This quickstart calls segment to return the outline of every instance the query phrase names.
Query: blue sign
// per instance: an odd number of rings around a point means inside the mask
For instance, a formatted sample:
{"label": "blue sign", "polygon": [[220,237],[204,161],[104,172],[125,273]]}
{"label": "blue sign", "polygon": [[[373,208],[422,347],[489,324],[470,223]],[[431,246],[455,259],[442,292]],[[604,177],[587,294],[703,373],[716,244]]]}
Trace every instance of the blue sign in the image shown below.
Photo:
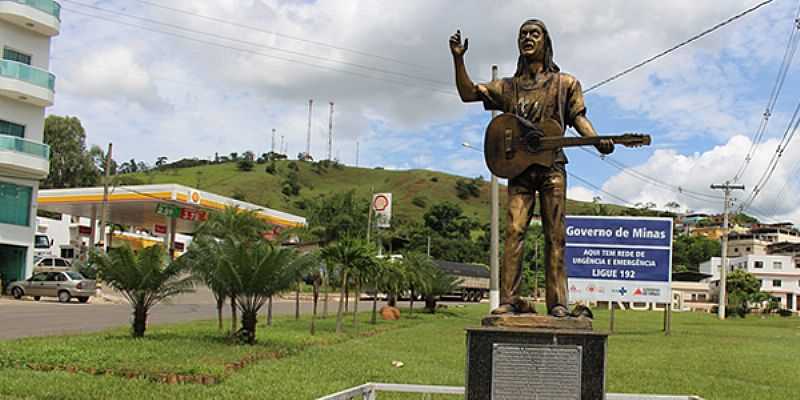
{"label": "blue sign", "polygon": [[566,218],[566,237],[565,260],[569,281],[571,300],[605,301],[612,300],[619,301],[670,302],[672,234],[672,220],[668,218],[614,217],[593,217],[571,216]]}

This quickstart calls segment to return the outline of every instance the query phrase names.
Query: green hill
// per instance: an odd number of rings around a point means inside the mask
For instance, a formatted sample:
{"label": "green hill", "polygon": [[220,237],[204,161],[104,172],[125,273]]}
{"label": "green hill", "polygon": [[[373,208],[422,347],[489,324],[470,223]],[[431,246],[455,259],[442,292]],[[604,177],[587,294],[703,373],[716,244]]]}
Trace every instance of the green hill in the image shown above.
{"label": "green hill", "polygon": [[[476,217],[483,223],[488,223],[490,214],[490,186],[488,182],[427,170],[407,170],[403,171],[352,167],[339,165],[322,168],[320,163],[281,160],[275,162],[276,170],[273,175],[264,171],[267,164],[255,164],[252,171],[240,171],[235,162],[222,163],[180,168],[170,166],[141,173],[123,175],[122,184],[143,184],[176,183],[303,216],[302,201],[335,192],[355,190],[358,196],[366,198],[372,192],[393,192],[393,214],[419,221],[427,208],[436,203],[447,201],[460,205],[466,215]],[[569,214],[590,214],[595,212],[593,203],[568,200],[567,209]],[[296,181],[300,188],[298,195],[282,194],[284,183],[292,172],[296,173]],[[478,185],[473,195],[469,195],[464,199],[458,197],[457,184],[459,180],[467,184],[474,182]],[[606,212],[613,215],[620,214],[626,208],[613,205],[604,205]],[[505,203],[507,195],[505,186],[500,186],[501,208]],[[298,169],[294,172],[291,165],[295,165]]]}

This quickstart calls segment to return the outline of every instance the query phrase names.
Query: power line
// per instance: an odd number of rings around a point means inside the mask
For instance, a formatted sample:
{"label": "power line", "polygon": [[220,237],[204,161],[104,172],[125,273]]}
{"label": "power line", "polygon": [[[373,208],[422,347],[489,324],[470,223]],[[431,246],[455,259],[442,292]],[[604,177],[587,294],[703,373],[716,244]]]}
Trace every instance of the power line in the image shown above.
{"label": "power line", "polygon": [[337,59],[313,55],[301,52],[263,44],[195,29],[188,28],[180,25],[131,14],[119,11],[96,6],[72,0],[63,0],[64,2],[91,9],[115,15],[142,21],[167,27],[187,32],[211,37],[265,49],[297,56],[305,57],[316,60],[335,63],[374,72],[397,76],[411,79],[420,80],[439,85],[449,87],[453,85],[449,82],[446,82],[409,74],[346,61]]}
{"label": "power line", "polygon": [[[304,65],[310,67],[324,70],[344,73],[369,79],[391,83],[405,87],[415,86],[413,81],[402,81],[390,79],[349,70],[341,69],[290,58],[265,53],[215,42],[205,40],[173,32],[156,29],[113,19],[76,10],[61,7],[70,12],[107,22],[123,25],[151,32],[172,36],[186,40],[235,51],[289,62]],[[457,93],[453,91],[446,91],[434,88],[426,87],[428,91],[436,92],[453,96],[457,96]]]}
{"label": "power line", "polygon": [[701,32],[678,44],[624,70],[589,87],[583,93],[587,93],[597,88],[613,81],[650,63],[701,38],[706,35],[711,33],[750,13],[774,1],[772,0],[766,0],[748,9],[741,12]]}
{"label": "power line", "polygon": [[681,186],[672,185],[636,170],[636,169],[621,162],[613,159],[607,156],[601,155],[593,151],[583,147],[578,147],[583,151],[605,162],[621,172],[646,183],[654,185],[663,189],[669,191],[697,200],[707,202],[711,202],[722,199],[722,197],[698,192],[684,188]]}
{"label": "power line", "polygon": [[792,24],[783,59],[777,75],[775,83],[772,89],[760,123],[758,128],[754,134],[751,145],[746,155],[742,165],[737,172],[733,179],[734,182],[738,181],[743,175],[750,163],[754,154],[758,147],[766,132],[770,117],[779,97],[799,43],[800,35],[796,35],[800,29],[800,5],[794,17]]}
{"label": "power line", "polygon": [[624,205],[629,206],[633,206],[633,203],[626,200],[618,196],[604,190],[600,187],[581,177],[567,171],[567,174],[572,178],[576,179],[586,185],[610,197],[619,201]]}
{"label": "power line", "polygon": [[342,51],[404,65],[417,68],[429,70],[431,67],[421,65],[397,59],[363,51],[331,44],[290,35],[232,21],[220,18],[213,17],[183,9],[176,8],[145,0],[134,0],[140,3],[153,7],[159,8],[211,21],[272,35],[283,38]]}
{"label": "power line", "polygon": [[740,210],[746,210],[755,200],[769,181],[776,169],[785,151],[789,145],[795,133],[800,125],[800,101],[797,106],[777,147],[771,158],[767,167],[757,182],[747,200],[740,206]]}

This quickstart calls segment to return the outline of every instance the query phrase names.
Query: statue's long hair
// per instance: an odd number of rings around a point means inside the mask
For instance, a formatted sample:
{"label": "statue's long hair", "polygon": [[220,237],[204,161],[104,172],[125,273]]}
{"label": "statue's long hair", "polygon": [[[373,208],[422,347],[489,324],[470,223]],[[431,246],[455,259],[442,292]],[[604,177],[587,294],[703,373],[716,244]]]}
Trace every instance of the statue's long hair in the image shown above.
{"label": "statue's long hair", "polygon": [[[553,58],[553,48],[551,38],[545,25],[541,20],[535,19],[529,19],[520,26],[520,31],[526,25],[533,24],[539,26],[542,30],[545,37],[543,61],[544,71],[547,72],[557,73],[561,70],[554,61]],[[521,77],[528,69],[528,63],[525,57],[521,53],[518,59],[517,69],[513,77]]]}

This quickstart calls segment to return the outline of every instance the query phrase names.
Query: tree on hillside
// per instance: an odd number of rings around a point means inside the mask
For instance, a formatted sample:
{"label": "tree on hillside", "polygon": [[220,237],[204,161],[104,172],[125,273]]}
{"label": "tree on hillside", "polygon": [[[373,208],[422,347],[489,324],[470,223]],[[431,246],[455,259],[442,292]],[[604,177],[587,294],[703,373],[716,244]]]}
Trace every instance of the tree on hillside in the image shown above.
{"label": "tree on hillside", "polygon": [[678,235],[673,242],[673,266],[684,266],[687,270],[698,271],[700,263],[707,261],[713,257],[718,257],[721,253],[721,246],[718,241],[702,236]]}
{"label": "tree on hillside", "polygon": [[45,119],[44,134],[44,143],[50,146],[50,159],[49,174],[42,183],[42,188],[67,188],[91,186],[98,184],[99,174],[92,156],[86,149],[86,135],[79,119],[75,117],[65,117],[50,115]]}
{"label": "tree on hillside", "polygon": [[460,206],[449,202],[444,202],[433,205],[423,216],[424,222],[427,228],[440,235],[447,238],[469,238],[471,230],[477,227],[477,222],[464,215]]}
{"label": "tree on hillside", "polygon": [[160,244],[139,250],[137,254],[127,246],[112,249],[107,253],[93,253],[91,263],[97,266],[98,276],[111,287],[120,292],[133,308],[132,331],[132,337],[144,337],[148,313],[153,306],[173,296],[192,291],[192,277],[186,275],[185,264],[177,262],[170,262],[164,249]]}
{"label": "tree on hillside", "polygon": [[364,237],[366,229],[369,202],[367,198],[358,198],[353,190],[345,192],[335,192],[309,200],[307,205],[309,225],[316,231],[320,240],[326,242],[345,237]]}
{"label": "tree on hillside", "polygon": [[[107,155],[107,151],[105,151],[100,147],[96,145],[92,145],[89,151],[89,155],[96,170],[100,178],[101,177],[105,176],[106,161]],[[109,165],[110,168],[109,175],[116,175],[118,168],[117,162],[112,158]]]}
{"label": "tree on hillside", "polygon": [[159,156],[156,161],[154,165],[158,168],[160,168],[167,164],[168,158],[167,156]]}

